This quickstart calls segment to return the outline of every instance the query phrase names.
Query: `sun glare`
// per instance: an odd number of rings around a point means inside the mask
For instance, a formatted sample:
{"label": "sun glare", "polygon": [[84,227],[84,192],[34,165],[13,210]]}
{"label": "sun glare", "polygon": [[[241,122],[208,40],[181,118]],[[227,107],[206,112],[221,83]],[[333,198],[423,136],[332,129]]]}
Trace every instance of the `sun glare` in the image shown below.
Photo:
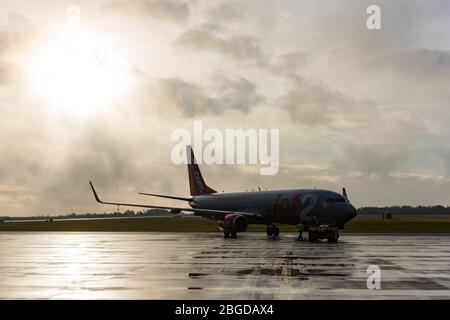
{"label": "sun glare", "polygon": [[56,40],[45,45],[30,58],[30,64],[28,68],[32,89],[34,93],[46,99],[55,106],[76,115],[85,115],[102,109],[118,101],[124,95],[128,82],[128,78],[122,68],[108,50],[108,46],[104,43],[94,33],[78,30],[78,31],[64,34]]}

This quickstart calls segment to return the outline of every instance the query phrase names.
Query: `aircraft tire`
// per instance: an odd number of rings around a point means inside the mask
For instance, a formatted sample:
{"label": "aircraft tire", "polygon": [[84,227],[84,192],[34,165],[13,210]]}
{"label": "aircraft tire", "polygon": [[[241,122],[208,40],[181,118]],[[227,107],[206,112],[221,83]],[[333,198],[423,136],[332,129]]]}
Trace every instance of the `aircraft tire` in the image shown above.
{"label": "aircraft tire", "polygon": [[276,226],[274,226],[273,231],[273,235],[274,237],[278,237],[280,232],[279,228]]}
{"label": "aircraft tire", "polygon": [[334,243],[338,242],[338,240],[339,236],[337,232],[334,232],[332,236],[328,238],[328,242],[330,243]]}
{"label": "aircraft tire", "polygon": [[230,233],[228,232],[224,232],[224,238],[230,238]]}
{"label": "aircraft tire", "polygon": [[237,237],[237,233],[236,232],[232,232],[231,234],[231,238],[236,239]]}
{"label": "aircraft tire", "polygon": [[317,235],[316,232],[309,232],[309,241],[312,242],[318,242],[319,240]]}
{"label": "aircraft tire", "polygon": [[271,226],[267,226],[267,236],[271,237],[275,237],[279,236],[279,234],[280,232],[278,227],[273,225],[269,225]]}

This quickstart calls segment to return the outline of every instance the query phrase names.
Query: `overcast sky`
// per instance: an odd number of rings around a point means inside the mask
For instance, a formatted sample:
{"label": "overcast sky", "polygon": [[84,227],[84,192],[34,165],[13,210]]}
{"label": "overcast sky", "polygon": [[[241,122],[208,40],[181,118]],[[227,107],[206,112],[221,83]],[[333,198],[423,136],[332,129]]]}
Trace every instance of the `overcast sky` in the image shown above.
{"label": "overcast sky", "polygon": [[[346,185],[351,200],[356,206],[406,204],[415,205],[450,204],[450,2],[446,0],[338,1],[334,0],[288,1],[177,1],[173,0],[39,1],[3,0],[0,11],[0,215],[48,214],[114,210],[95,204],[87,181],[93,180],[104,198],[168,204],[161,200],[137,196],[136,192],[149,192],[188,195],[187,168],[172,164],[170,154],[172,148],[171,133],[178,128],[193,129],[193,120],[203,120],[205,128],[280,128],[280,170],[276,176],[260,176],[258,166],[202,166],[203,174],[209,185],[217,190],[234,191],[261,188],[327,188],[338,191]],[[366,9],[371,3],[381,6],[382,31],[366,29]],[[72,5],[80,7],[80,36],[69,49],[64,45],[70,36],[69,23],[74,13]],[[80,57],[80,53],[94,56],[99,65]]]}

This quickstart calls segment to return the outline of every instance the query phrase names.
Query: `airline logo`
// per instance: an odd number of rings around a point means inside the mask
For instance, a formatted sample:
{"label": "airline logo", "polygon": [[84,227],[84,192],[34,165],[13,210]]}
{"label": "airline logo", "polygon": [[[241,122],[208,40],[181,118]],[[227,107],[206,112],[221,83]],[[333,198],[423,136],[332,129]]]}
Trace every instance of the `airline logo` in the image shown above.
{"label": "airline logo", "polygon": [[200,172],[197,170],[193,170],[194,178],[197,185],[197,191],[198,189],[199,193],[203,193],[204,189],[203,183],[202,181],[202,177],[200,176]]}
{"label": "airline logo", "polygon": [[316,206],[317,202],[317,196],[314,194],[308,194],[303,197],[301,197],[301,205],[305,205],[305,207],[301,210],[300,215],[308,215],[315,206]]}

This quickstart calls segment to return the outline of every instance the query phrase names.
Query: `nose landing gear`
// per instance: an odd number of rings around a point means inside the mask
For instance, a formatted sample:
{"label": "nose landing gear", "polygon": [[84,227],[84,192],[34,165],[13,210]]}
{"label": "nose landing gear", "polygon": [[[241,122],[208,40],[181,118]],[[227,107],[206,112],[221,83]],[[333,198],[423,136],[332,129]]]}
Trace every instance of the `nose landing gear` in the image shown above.
{"label": "nose landing gear", "polygon": [[225,230],[224,234],[224,238],[235,238],[233,239],[237,238],[237,232],[226,232]]}
{"label": "nose landing gear", "polygon": [[280,232],[279,228],[277,226],[273,225],[268,225],[267,228],[267,235],[270,237],[278,237]]}

